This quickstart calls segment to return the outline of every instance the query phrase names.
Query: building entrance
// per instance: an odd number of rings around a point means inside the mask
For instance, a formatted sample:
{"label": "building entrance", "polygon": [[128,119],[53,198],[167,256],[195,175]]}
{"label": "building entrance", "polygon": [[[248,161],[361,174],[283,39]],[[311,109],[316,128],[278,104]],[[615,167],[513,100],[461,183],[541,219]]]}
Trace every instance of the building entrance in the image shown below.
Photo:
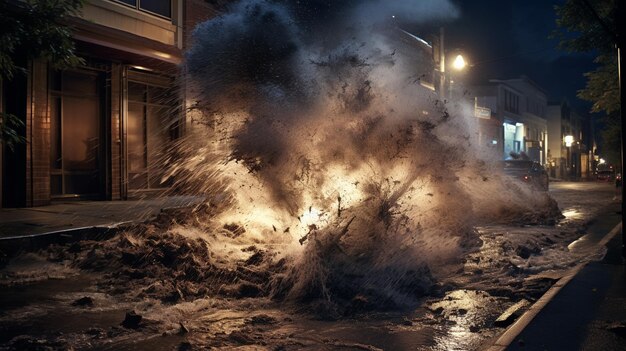
{"label": "building entrance", "polygon": [[172,142],[178,135],[178,114],[179,102],[171,87],[172,83],[168,78],[147,75],[136,72],[130,72],[128,86],[127,150],[127,166],[128,188],[129,192],[157,190],[169,187],[172,182],[165,177],[167,164],[166,160],[171,151]]}
{"label": "building entrance", "polygon": [[103,153],[101,139],[101,134],[103,129],[101,105],[101,79],[98,72],[82,71],[52,71],[50,77],[50,167],[50,188],[52,197],[88,197],[99,198],[103,193],[101,166],[103,159]]}

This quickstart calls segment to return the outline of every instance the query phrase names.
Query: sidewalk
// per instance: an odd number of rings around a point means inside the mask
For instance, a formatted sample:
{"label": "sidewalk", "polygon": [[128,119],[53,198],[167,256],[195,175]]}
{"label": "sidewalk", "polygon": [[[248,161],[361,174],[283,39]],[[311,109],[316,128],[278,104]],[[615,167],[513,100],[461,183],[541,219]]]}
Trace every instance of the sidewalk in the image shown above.
{"label": "sidewalk", "polygon": [[154,217],[164,209],[192,206],[201,202],[204,198],[191,196],[168,196],[158,198],[137,200],[117,201],[72,201],[60,202],[47,206],[28,208],[22,208],[0,209],[0,241],[6,241],[51,233],[76,230],[97,227],[112,227],[122,223],[141,222]]}
{"label": "sidewalk", "polygon": [[593,223],[589,226],[587,235],[571,245],[569,250],[578,250],[592,246],[606,246],[607,252],[602,261],[577,266],[567,275],[560,280],[517,321],[503,333],[489,351],[504,350],[626,350],[626,267],[621,255],[622,241],[620,224],[622,217],[618,213],[620,203],[612,206]]}

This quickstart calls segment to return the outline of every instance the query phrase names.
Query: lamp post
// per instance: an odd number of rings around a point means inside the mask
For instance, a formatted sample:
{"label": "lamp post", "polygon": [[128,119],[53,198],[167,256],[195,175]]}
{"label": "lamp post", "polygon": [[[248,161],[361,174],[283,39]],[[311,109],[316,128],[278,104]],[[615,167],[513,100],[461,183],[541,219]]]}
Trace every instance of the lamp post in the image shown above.
{"label": "lamp post", "polygon": [[466,58],[460,50],[454,50],[449,57],[451,62],[450,65],[450,69],[448,74],[449,86],[449,98],[459,99],[461,96],[458,86],[460,82],[459,80],[466,72],[469,65]]}
{"label": "lamp post", "polygon": [[574,137],[571,135],[566,135],[564,138],[564,142],[567,149],[567,160],[566,164],[567,168],[567,173],[568,179],[571,179],[572,169],[571,151],[571,147],[574,141]]}
{"label": "lamp post", "polygon": [[[622,200],[621,211],[622,219],[624,215],[626,191],[623,182],[624,173],[625,169],[626,157],[624,148],[624,144],[626,140],[626,110],[624,106],[626,102],[626,89],[624,85],[626,84],[626,78],[622,71],[624,68],[624,54],[623,49],[626,43],[626,29],[623,25],[618,27],[617,45],[618,63],[618,75],[619,83],[620,105],[621,129],[621,175],[622,179],[621,190]],[[622,19],[626,18],[626,6],[623,1],[617,1],[616,19]],[[622,224],[622,257],[626,258],[626,233]]]}
{"label": "lamp post", "polygon": [[452,78],[453,72],[462,73],[468,66],[467,59],[460,50],[454,50],[450,52],[445,48],[445,32],[444,27],[440,27],[439,34],[434,41],[433,46],[433,58],[435,62],[435,72],[437,72],[437,81],[435,85],[440,94],[440,98],[444,100],[451,97],[452,85],[454,81]]}

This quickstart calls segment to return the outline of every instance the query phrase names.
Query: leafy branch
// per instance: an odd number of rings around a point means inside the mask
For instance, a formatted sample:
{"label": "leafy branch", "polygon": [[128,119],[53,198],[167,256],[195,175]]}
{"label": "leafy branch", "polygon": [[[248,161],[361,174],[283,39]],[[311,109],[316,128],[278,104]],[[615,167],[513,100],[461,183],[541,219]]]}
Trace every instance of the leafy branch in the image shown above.
{"label": "leafy branch", "polygon": [[595,61],[598,65],[596,69],[585,74],[587,81],[586,87],[578,92],[579,98],[592,102],[592,112],[605,112],[609,115],[619,110],[620,105],[618,85],[617,58],[615,49],[614,34],[617,30],[616,16],[618,0],[568,0],[563,5],[555,7],[557,15],[557,24],[559,28],[551,36],[560,40],[559,47],[570,52],[591,52],[597,55]]}
{"label": "leafy branch", "polygon": [[15,146],[18,144],[26,142],[26,140],[23,136],[19,134],[19,130],[24,127],[24,123],[16,116],[12,114],[0,112],[0,141],[12,151],[13,151]]}
{"label": "leafy branch", "polygon": [[[26,62],[30,60],[44,58],[55,68],[59,69],[76,66],[84,63],[83,59],[76,55],[74,41],[72,37],[72,29],[67,23],[67,18],[79,15],[85,0],[1,0],[0,5],[0,22],[2,26],[0,33],[0,79],[10,84],[11,80],[18,74],[26,75],[28,71],[27,67],[20,66],[19,62]],[[23,127],[23,123],[18,116],[2,112],[0,116],[0,142],[13,149],[14,145],[24,142],[25,138],[17,132]],[[26,60],[15,61],[18,57]]]}

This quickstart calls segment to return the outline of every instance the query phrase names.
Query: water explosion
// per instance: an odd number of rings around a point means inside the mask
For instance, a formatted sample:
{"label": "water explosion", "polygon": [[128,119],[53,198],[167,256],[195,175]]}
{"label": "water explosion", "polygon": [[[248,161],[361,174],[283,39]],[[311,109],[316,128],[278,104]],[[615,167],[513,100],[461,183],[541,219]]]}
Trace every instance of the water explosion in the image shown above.
{"label": "water explosion", "polygon": [[402,50],[397,28],[387,22],[396,13],[420,22],[445,19],[456,13],[448,1],[399,1],[389,4],[379,1],[351,1],[336,5],[314,0],[304,5],[278,1],[248,0],[239,2],[222,15],[199,25],[194,34],[195,43],[186,56],[187,97],[195,124],[181,146],[182,159],[171,165],[179,187],[209,195],[211,215],[203,220],[203,229],[225,234],[209,243],[225,260],[247,258],[249,245],[265,248],[282,268],[268,284],[275,298],[316,299],[381,306],[409,304],[433,288],[438,276],[448,273],[466,250],[477,244],[474,226],[480,219],[513,216],[554,205],[546,195],[538,196],[525,187],[511,187],[507,180],[498,175],[489,152],[478,145],[471,110],[461,102],[442,102],[435,93],[420,84],[420,77],[432,73],[431,58]]}

